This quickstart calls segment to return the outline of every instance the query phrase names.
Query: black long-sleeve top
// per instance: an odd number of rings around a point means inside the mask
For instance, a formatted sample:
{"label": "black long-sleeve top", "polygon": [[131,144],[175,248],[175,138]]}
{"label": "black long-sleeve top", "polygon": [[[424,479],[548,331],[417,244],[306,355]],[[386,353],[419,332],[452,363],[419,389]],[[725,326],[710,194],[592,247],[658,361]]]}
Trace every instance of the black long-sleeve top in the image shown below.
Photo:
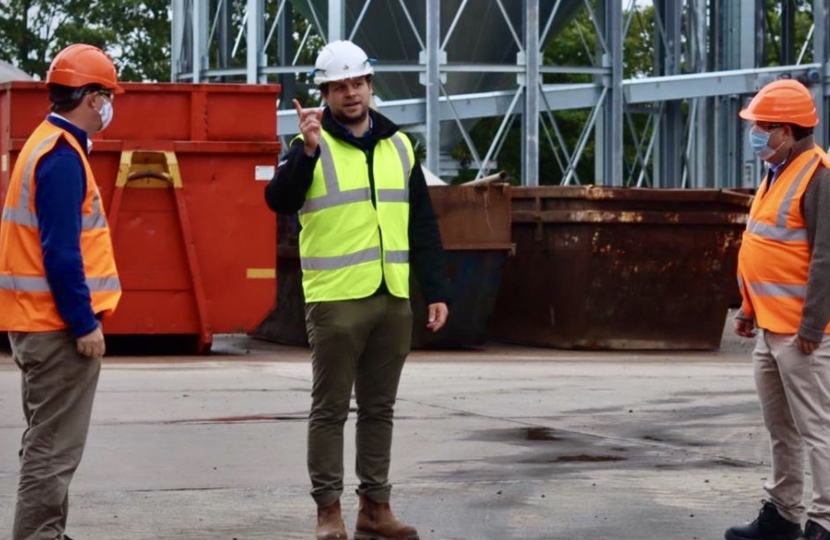
{"label": "black long-sleeve top", "polygon": [[[446,274],[446,263],[437,222],[420,162],[416,157],[409,180],[409,205],[410,209],[409,228],[410,265],[420,285],[427,304],[449,301],[449,289]],[[305,202],[307,192],[312,184],[314,170],[320,153],[319,146],[313,158],[305,154],[302,140],[297,139],[291,146],[288,151],[279,161],[274,176],[265,189],[266,203],[272,211],[287,215],[296,214]],[[398,126],[376,111],[370,111],[371,121],[371,130],[362,137],[355,137],[343,126],[334,120],[328,108],[323,113],[322,128],[333,137],[346,142],[363,151],[371,171],[375,147],[379,141],[389,138],[399,130]],[[374,180],[369,174],[370,189],[373,203],[376,207]],[[383,281],[378,291],[385,291],[386,287]]]}

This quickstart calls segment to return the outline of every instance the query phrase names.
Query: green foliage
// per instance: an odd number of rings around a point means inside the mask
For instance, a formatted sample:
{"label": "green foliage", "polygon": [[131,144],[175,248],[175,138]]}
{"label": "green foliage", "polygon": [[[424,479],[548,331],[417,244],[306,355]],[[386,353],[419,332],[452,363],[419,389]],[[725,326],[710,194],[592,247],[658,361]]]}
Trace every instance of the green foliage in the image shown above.
{"label": "green foliage", "polygon": [[52,56],[69,44],[81,42],[99,46],[111,55],[119,69],[120,79],[126,81],[151,81],[170,80],[170,54],[171,29],[169,0],[0,0],[0,58],[15,65],[38,78],[44,78]]}
{"label": "green foliage", "polygon": [[[781,0],[766,0],[765,37],[765,65],[773,66],[781,65],[783,42],[783,33],[781,8]],[[792,51],[794,62],[798,60],[801,46],[805,43],[812,23],[812,0],[794,0],[795,8],[795,46],[796,50]],[[813,58],[812,46],[807,46],[801,63],[811,63]]]}

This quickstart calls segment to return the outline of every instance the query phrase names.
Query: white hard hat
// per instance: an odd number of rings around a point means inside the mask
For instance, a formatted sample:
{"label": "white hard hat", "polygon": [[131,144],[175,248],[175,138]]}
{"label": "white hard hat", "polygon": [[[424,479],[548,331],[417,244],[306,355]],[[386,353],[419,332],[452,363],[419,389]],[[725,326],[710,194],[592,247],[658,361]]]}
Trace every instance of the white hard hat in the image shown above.
{"label": "white hard hat", "polygon": [[327,44],[320,52],[315,63],[314,78],[314,84],[320,84],[373,74],[374,72],[371,62],[366,53],[361,48],[350,41],[334,41]]}

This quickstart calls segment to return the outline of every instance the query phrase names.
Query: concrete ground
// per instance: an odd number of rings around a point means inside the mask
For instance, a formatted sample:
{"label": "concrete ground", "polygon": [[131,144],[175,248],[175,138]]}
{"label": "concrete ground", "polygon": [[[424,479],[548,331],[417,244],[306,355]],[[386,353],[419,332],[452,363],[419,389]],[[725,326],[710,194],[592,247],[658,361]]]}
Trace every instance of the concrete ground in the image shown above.
{"label": "concrete ground", "polygon": [[[484,351],[414,353],[406,366],[399,395],[392,466],[393,510],[419,528],[423,540],[648,540],[719,539],[727,526],[753,518],[758,509],[769,464],[767,440],[755,395],[747,345],[729,337],[720,351],[711,353],[585,353],[495,345]],[[307,352],[233,337],[220,341],[211,357],[153,357],[109,358],[102,373],[86,455],[72,485],[68,534],[77,540],[242,539],[313,539],[315,516],[305,469],[305,437],[311,375]],[[17,478],[17,450],[23,422],[19,401],[19,375],[8,356],[0,358],[0,539],[9,539]],[[343,502],[348,527],[353,528],[356,510],[353,439],[354,425],[352,417],[347,425],[347,489]]]}

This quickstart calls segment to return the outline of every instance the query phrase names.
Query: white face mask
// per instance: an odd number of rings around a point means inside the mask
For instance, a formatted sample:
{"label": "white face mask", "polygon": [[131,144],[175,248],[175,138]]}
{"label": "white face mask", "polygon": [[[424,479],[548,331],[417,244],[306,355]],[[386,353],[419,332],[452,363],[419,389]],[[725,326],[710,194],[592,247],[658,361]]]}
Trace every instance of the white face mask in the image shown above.
{"label": "white face mask", "polygon": [[114,110],[111,101],[105,99],[102,108],[98,111],[102,121],[102,125],[99,131],[102,131],[106,129],[112,120],[114,114]]}

